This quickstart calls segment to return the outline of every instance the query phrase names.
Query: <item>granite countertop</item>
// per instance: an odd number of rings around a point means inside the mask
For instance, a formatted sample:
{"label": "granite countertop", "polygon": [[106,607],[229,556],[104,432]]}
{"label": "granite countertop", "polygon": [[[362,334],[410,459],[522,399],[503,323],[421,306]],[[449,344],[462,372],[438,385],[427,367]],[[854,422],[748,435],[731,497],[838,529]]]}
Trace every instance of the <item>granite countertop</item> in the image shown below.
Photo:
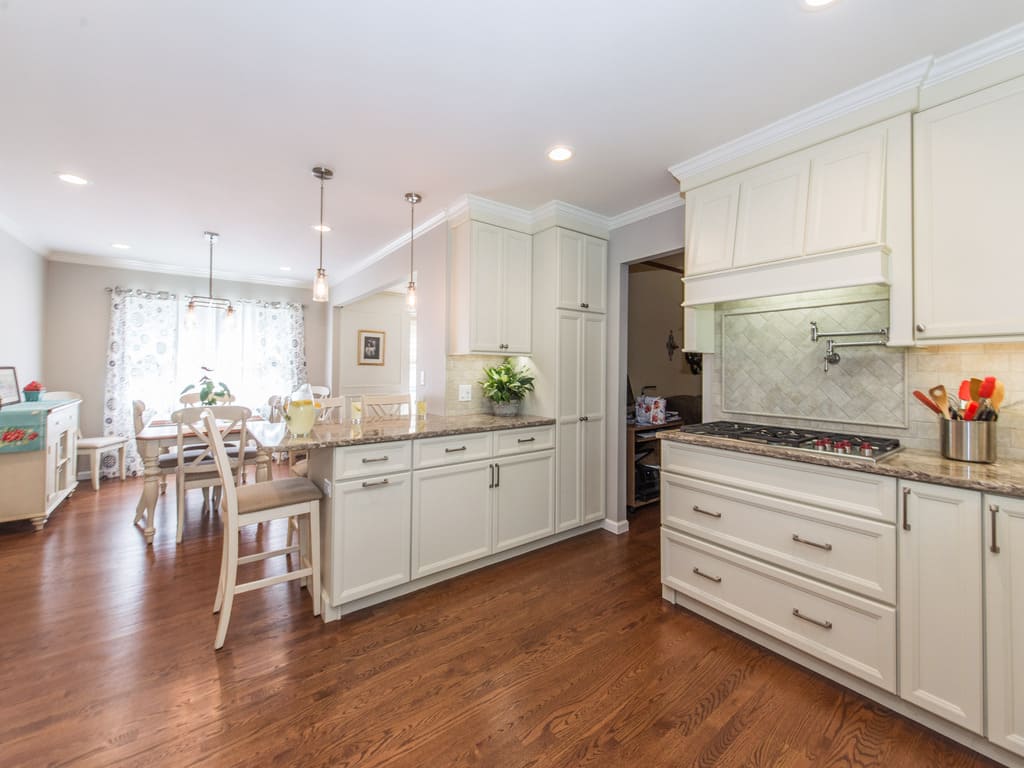
{"label": "granite countertop", "polygon": [[874,474],[1012,496],[1024,497],[1024,461],[1004,461],[988,464],[954,461],[942,457],[939,452],[905,449],[876,463],[828,454],[810,452],[782,447],[677,431],[665,431],[657,433],[660,439],[692,445],[776,458],[780,458]]}
{"label": "granite countertop", "polygon": [[424,419],[408,418],[365,421],[359,425],[348,422],[315,425],[310,435],[303,438],[291,437],[284,423],[248,422],[247,429],[261,445],[272,450],[301,450],[313,448],[337,447],[427,438],[551,425],[556,422],[553,418],[530,416],[507,417],[484,414],[445,417],[428,414]]}

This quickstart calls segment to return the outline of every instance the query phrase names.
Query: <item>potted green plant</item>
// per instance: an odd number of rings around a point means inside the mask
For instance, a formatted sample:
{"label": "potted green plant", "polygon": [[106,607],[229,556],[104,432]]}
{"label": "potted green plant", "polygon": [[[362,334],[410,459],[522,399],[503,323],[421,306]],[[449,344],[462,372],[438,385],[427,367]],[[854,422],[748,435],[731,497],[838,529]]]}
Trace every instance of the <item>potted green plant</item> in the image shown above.
{"label": "potted green plant", "polygon": [[523,397],[534,389],[534,379],[526,368],[517,368],[511,359],[507,358],[497,366],[484,368],[484,378],[479,383],[485,396],[491,401],[493,413],[500,416],[513,416],[517,414]]}
{"label": "potted green plant", "polygon": [[184,388],[180,394],[183,395],[193,390],[198,390],[200,405],[217,405],[231,402],[233,398],[226,383],[213,381],[207,374],[212,373],[212,369],[202,366],[204,372],[198,383],[190,384]]}

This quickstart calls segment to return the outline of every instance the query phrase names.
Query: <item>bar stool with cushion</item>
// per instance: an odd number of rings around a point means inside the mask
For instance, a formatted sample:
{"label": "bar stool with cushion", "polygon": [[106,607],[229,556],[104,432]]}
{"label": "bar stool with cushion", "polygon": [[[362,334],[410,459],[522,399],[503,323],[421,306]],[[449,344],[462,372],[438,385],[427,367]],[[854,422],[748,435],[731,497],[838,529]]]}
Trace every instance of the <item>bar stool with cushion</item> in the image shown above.
{"label": "bar stool with cushion", "polygon": [[[102,454],[112,451],[116,451],[116,459],[121,481],[125,481],[125,452],[129,438],[116,435],[112,435],[93,437],[83,437],[80,430],[78,430],[76,451],[78,456],[88,456],[90,460],[91,483],[95,492],[100,490],[100,471]],[[42,400],[82,400],[81,396],[77,392],[67,391],[48,391],[43,394]]]}
{"label": "bar stool with cushion", "polygon": [[[319,615],[321,607],[320,582],[320,547],[319,510],[322,493],[310,480],[303,478],[288,478],[238,487],[232,483],[232,469],[214,414],[206,409],[203,419],[223,488],[222,507],[224,534],[222,560],[214,611],[220,614],[214,646],[216,650],[224,645],[234,595],[296,579],[311,592],[314,616]],[[299,518],[300,531],[299,544],[281,549],[264,551],[240,557],[238,552],[241,529],[245,526],[293,517]],[[286,554],[299,552],[299,568],[284,573],[238,584],[238,566]]]}

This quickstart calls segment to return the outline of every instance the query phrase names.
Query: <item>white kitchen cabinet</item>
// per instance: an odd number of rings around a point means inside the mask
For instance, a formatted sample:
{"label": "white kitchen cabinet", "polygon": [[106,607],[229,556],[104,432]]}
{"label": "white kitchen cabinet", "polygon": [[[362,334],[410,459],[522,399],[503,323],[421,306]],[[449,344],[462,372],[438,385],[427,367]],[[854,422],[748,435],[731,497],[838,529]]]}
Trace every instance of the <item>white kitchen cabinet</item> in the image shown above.
{"label": "white kitchen cabinet", "polygon": [[565,309],[575,309],[600,313],[606,312],[607,240],[558,227],[554,229],[556,238],[556,285],[557,307]]}
{"label": "white kitchen cabinet", "polygon": [[491,488],[494,476],[493,463],[487,459],[465,463],[415,471],[413,475],[412,498],[412,578],[418,578],[483,557],[492,551],[492,533]]}
{"label": "white kitchen cabinet", "polygon": [[338,482],[333,486],[331,503],[322,505],[322,525],[324,548],[324,583],[331,605],[339,605],[410,581],[411,505],[411,480],[409,471]]}
{"label": "white kitchen cabinet", "polygon": [[532,318],[532,240],[530,235],[481,222],[469,220],[452,229],[450,285],[450,341],[452,354],[478,353],[529,354],[531,350]]}
{"label": "white kitchen cabinet", "polygon": [[499,552],[554,534],[555,500],[554,496],[555,476],[555,452],[550,450],[521,455],[504,457],[494,461],[493,516],[493,552]]}
{"label": "white kitchen cabinet", "polygon": [[882,223],[886,130],[884,126],[871,126],[848,135],[826,142],[807,151],[810,161],[810,186],[808,202],[805,253],[812,254],[840,250],[882,242]]}
{"label": "white kitchen cabinet", "polygon": [[800,156],[792,160],[785,159],[774,163],[769,163],[743,176],[740,186],[738,217],[733,266],[746,266],[800,256],[804,253],[804,237],[807,214],[808,184],[810,164],[806,157]]}
{"label": "white kitchen cabinet", "polygon": [[734,176],[686,192],[685,221],[686,240],[685,255],[685,274],[689,276],[729,269],[733,264],[733,255],[736,238],[741,179]]}
{"label": "white kitchen cabinet", "polygon": [[990,741],[1019,755],[1024,755],[1024,499],[987,495],[983,499],[984,531],[987,686],[988,737]]}
{"label": "white kitchen cabinet", "polygon": [[606,420],[605,415],[606,322],[604,316],[574,311],[558,310],[556,321],[556,381],[557,477],[558,497],[556,530],[564,530],[605,516],[604,499],[605,435]]}
{"label": "white kitchen cabinet", "polygon": [[1019,296],[1020,256],[1024,242],[1019,221],[1024,202],[1021,180],[1024,174],[1024,76],[965,96],[914,115],[914,266],[916,338],[920,341],[965,342],[1019,340],[1024,336],[1024,305]]}
{"label": "white kitchen cabinet", "polygon": [[980,494],[969,490],[900,480],[900,518],[898,523],[900,675],[900,694],[905,700],[978,734],[983,733],[983,658],[982,523]]}

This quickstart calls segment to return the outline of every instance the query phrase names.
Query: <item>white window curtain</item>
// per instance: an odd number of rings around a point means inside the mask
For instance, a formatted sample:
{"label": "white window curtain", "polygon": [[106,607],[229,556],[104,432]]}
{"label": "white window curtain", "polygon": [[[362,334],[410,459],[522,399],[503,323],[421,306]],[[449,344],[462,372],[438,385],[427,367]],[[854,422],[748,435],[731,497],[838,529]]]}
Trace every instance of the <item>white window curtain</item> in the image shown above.
{"label": "white window curtain", "polygon": [[[235,313],[230,319],[219,310],[198,309],[190,316],[186,309],[186,300],[169,293],[117,288],[111,289],[111,314],[104,407],[104,434],[134,436],[133,400],[143,400],[148,417],[165,418],[180,406],[181,390],[202,378],[204,367],[212,370],[209,377],[227,384],[238,403],[256,410],[264,406],[270,394],[289,394],[307,380],[302,306],[298,304],[249,300],[234,301]],[[126,451],[126,471],[135,476],[142,473],[143,465],[132,440]],[[103,476],[114,477],[115,468],[103,467]]]}

